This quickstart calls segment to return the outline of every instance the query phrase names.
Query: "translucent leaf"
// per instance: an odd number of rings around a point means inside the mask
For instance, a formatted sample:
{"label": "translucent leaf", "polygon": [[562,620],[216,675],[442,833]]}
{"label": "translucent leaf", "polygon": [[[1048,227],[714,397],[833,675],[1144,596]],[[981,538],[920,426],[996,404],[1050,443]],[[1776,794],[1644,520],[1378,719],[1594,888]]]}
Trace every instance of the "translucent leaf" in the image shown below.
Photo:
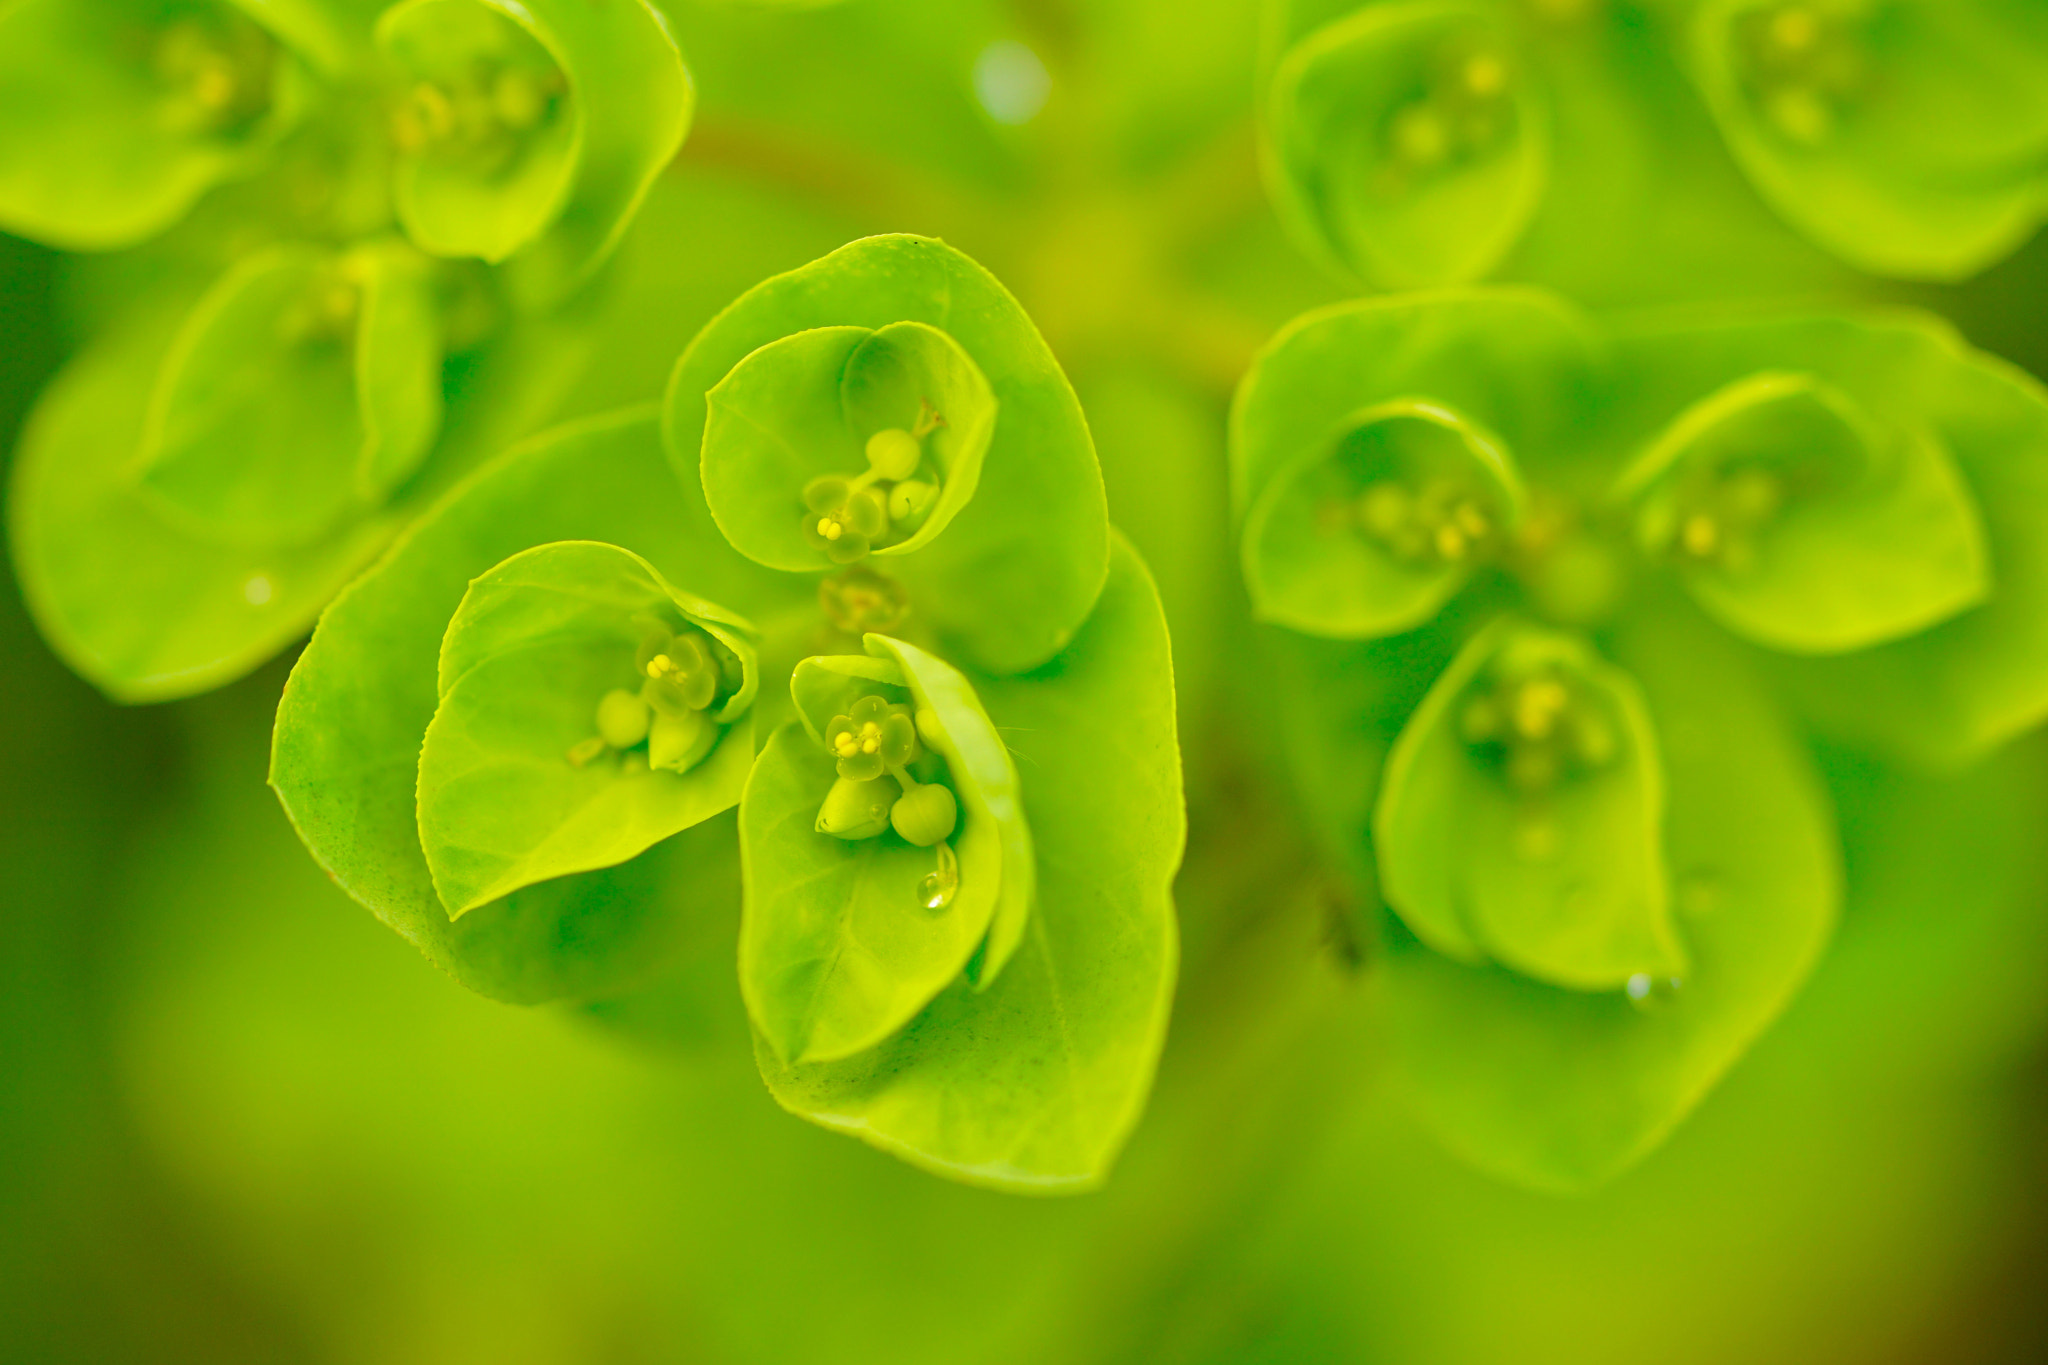
{"label": "translucent leaf", "polygon": [[1651,554],[1676,561],[1689,588],[1705,608],[1731,630],[1770,647],[1808,655],[1846,652],[1917,633],[1982,602],[1993,586],[1984,535],[1971,494],[1936,436],[1924,428],[1885,430],[1848,395],[1809,374],[1763,373],[1718,390],[1681,414],[1622,478],[1621,492],[1636,501],[1638,537]]}
{"label": "translucent leaf", "polygon": [[789,571],[830,570],[840,563],[803,531],[804,489],[820,478],[860,479],[874,470],[865,452],[871,438],[885,431],[914,433],[934,420],[941,424],[913,437],[920,456],[907,477],[871,485],[883,494],[900,482],[937,490],[918,505],[916,522],[889,521],[871,548],[876,556],[900,556],[918,551],[940,534],[974,495],[996,422],[996,401],[978,367],[950,336],[922,323],[904,322],[882,328],[832,327],[799,332],[762,347],[746,357],[709,392],[701,471],[707,500],[726,537],[743,553],[769,567]]}
{"label": "translucent leaf", "polygon": [[[737,803],[755,754],[748,708],[760,682],[755,650],[738,619],[670,587],[644,559],[611,545],[562,541],[518,554],[473,581],[449,625],[439,657],[440,698],[419,757],[419,836],[437,892],[452,919],[537,881],[622,863],[660,841]],[[650,754],[634,748],[573,757],[600,728],[594,720],[601,701],[613,690],[636,691],[644,680],[635,655],[652,622],[707,631],[738,658],[743,680],[705,721],[721,729],[708,754],[683,773],[649,766]]]}
{"label": "translucent leaf", "polygon": [[[762,571],[728,548],[699,504],[691,505],[667,472],[652,411],[641,408],[561,428],[503,454],[424,516],[377,566],[335,600],[297,664],[280,705],[270,777],[304,841],[339,884],[466,986],[493,997],[520,1003],[604,994],[654,971],[692,902],[682,897],[638,899],[651,853],[611,869],[555,878],[449,921],[420,843],[415,790],[422,741],[439,702],[438,671],[444,633],[474,578],[520,551],[559,540],[595,540],[637,547],[668,583],[687,583],[754,621],[812,605],[812,585]],[[699,830],[732,828],[721,820],[698,825],[657,849],[695,843]]]}
{"label": "translucent leaf", "polygon": [[596,5],[569,0],[406,0],[385,13],[377,28],[379,44],[416,82],[395,123],[401,149],[394,186],[399,217],[417,244],[432,253],[498,262],[519,255],[508,281],[521,300],[538,307],[555,303],[578,286],[613,250],[656,176],[674,155],[688,125],[695,95],[666,23],[642,0]]}
{"label": "translucent leaf", "polygon": [[127,0],[16,0],[0,9],[0,228],[72,251],[106,250],[140,243],[177,223],[208,188],[255,168],[297,118],[305,95],[303,76],[288,53],[237,6],[212,0],[169,0],[140,6]]}
{"label": "translucent leaf", "polygon": [[427,263],[399,243],[337,253],[293,245],[261,253],[233,269],[212,288],[189,316],[159,375],[137,459],[141,486],[167,518],[197,537],[258,546],[300,544],[330,532],[345,518],[375,507],[419,467],[434,442],[441,421],[441,328]]}
{"label": "translucent leaf", "polygon": [[1543,195],[1549,149],[1546,104],[1511,29],[1486,7],[1437,0],[1372,5],[1317,29],[1289,50],[1275,71],[1266,106],[1266,157],[1282,217],[1311,250],[1380,288],[1466,282],[1489,273],[1517,241]]}
{"label": "translucent leaf", "polygon": [[1664,777],[1653,723],[1635,682],[1573,637],[1503,619],[1471,640],[1422,701],[1388,756],[1373,824],[1382,892],[1391,906],[1426,943],[1462,961],[1488,958],[1548,983],[1586,990],[1617,989],[1633,977],[1667,978],[1684,974],[1684,955],[1672,928],[1664,848]]}
{"label": "translucent leaf", "polygon": [[1278,471],[1245,518],[1242,568],[1258,616],[1305,633],[1342,638],[1370,638],[1410,630],[1432,618],[1519,520],[1523,490],[1512,457],[1495,436],[1455,412],[1428,400],[1386,402],[1353,414],[1319,446],[1304,446],[1292,464]]}
{"label": "translucent leaf", "polygon": [[2039,224],[2048,190],[2048,103],[2040,94],[2048,73],[2048,13],[2032,0],[1896,0],[1880,5],[1794,0],[1712,0],[1699,8],[1690,35],[1696,76],[1732,150],[1765,198],[1797,228],[1859,268],[1881,274],[1944,280],[1965,278],[2016,248]]}
{"label": "translucent leaf", "polygon": [[[921,323],[952,338],[986,378],[1000,412],[972,500],[929,545],[878,564],[907,589],[915,616],[935,631],[949,657],[995,673],[1029,669],[1058,653],[1090,611],[1105,573],[1109,527],[1101,480],[1083,416],[1065,377],[1027,316],[996,280],[965,256],[935,240],[899,235],[860,240],[804,267],[764,282],[738,299],[701,332],[678,362],[665,399],[664,436],[678,478],[702,488],[711,476],[705,465],[706,396],[753,351],[796,334],[822,328],[886,328],[901,322]],[[788,509],[792,528],[804,506],[800,500]]]}
{"label": "translucent leaf", "polygon": [[1579,1190],[1604,1182],[1657,1147],[1796,993],[1829,938],[1841,895],[1838,842],[1829,806],[1805,748],[1742,657],[1680,603],[1648,604],[1618,636],[1617,655],[1640,683],[1663,739],[1668,795],[1665,846],[1691,964],[1683,979],[1637,980],[1628,990],[1590,993],[1560,989],[1500,967],[1463,965],[1408,936],[1391,923],[1382,961],[1394,1049],[1427,1119],[1466,1158],[1504,1178],[1541,1188]]}
{"label": "translucent leaf", "polygon": [[761,1042],[756,1057],[778,1102],[812,1121],[847,1132],[945,1176],[1003,1189],[1045,1193],[1086,1190],[1102,1183],[1143,1107],[1158,1055],[1174,983],[1178,943],[1168,891],[1184,838],[1167,635],[1156,595],[1140,562],[1119,538],[1099,605],[1069,647],[1048,667],[1024,678],[972,678],[981,700],[1014,749],[1037,858],[1038,900],[1014,960],[985,992],[959,978],[889,1042],[838,1063],[786,1066]]}

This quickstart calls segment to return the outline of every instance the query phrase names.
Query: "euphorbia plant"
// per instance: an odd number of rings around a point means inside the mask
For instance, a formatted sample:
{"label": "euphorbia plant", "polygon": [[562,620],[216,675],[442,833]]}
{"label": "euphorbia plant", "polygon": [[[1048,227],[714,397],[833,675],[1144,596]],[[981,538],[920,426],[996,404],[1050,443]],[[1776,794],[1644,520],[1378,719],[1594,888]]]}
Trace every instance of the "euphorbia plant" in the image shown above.
{"label": "euphorbia plant", "polygon": [[[1181,812],[1169,650],[1157,598],[1137,557],[1110,531],[1087,427],[1064,377],[1015,301],[967,257],[926,238],[863,240],[743,295],[681,357],[664,404],[550,433],[490,464],[441,502],[327,612],[294,672],[279,712],[272,778],[310,849],[344,886],[468,986],[510,1002],[600,998],[641,986],[665,966],[690,919],[741,912],[739,966],[764,1078],[783,1105],[959,1178],[1015,1189],[1081,1189],[1100,1182],[1141,1108],[1162,1038],[1176,955],[1168,885],[1180,853]],[[729,902],[737,858],[744,903]]]}
{"label": "euphorbia plant", "polygon": [[158,4],[24,0],[0,9],[0,227],[79,251],[134,247],[171,234],[153,273],[172,282],[148,292],[59,379],[23,450],[12,494],[14,560],[47,637],[84,675],[121,700],[153,701],[202,691],[242,674],[303,632],[323,604],[419,509],[519,423],[517,403],[479,414],[477,393],[550,384],[549,322],[602,267],[685,133],[694,93],[666,24],[643,0],[596,6],[577,0],[409,0],[393,5],[321,0],[286,5],[189,0]]}
{"label": "euphorbia plant", "polygon": [[2048,588],[2033,544],[2044,506],[2033,466],[2048,453],[2048,394],[1919,315],[1821,315],[1649,322],[1608,330],[1543,294],[1501,289],[1341,305],[1300,319],[1271,343],[1241,388],[1232,419],[1233,485],[1253,610],[1280,627],[1290,748],[1325,841],[1378,921],[1395,1043],[1438,1127],[1484,1165],[1538,1185],[1581,1186],[1604,1178],[1653,1148],[1797,989],[1826,940],[1841,891],[1833,816],[1802,731],[1948,764],[1976,757],[2048,715]]}

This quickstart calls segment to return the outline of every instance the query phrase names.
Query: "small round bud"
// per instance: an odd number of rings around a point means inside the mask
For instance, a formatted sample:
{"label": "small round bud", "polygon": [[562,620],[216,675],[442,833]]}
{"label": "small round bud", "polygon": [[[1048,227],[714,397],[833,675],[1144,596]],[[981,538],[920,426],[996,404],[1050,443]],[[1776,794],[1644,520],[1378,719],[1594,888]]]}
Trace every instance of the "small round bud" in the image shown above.
{"label": "small round bud", "polygon": [[647,738],[652,720],[650,706],[637,695],[622,689],[612,689],[600,701],[596,715],[597,729],[605,744],[615,749],[627,749]]}
{"label": "small round bud", "polygon": [[949,837],[957,826],[958,812],[957,803],[952,791],[941,785],[934,783],[914,787],[893,804],[890,814],[890,822],[900,836],[910,843],[922,847],[929,847]]}
{"label": "small round bud", "polygon": [[895,799],[896,785],[887,777],[859,780],[842,777],[836,780],[819,809],[815,827],[818,832],[849,841],[871,838],[883,833],[890,825],[889,812]]}
{"label": "small round bud", "polygon": [[866,443],[865,453],[871,467],[879,477],[892,481],[908,479],[915,472],[922,459],[922,450],[916,437],[902,428],[887,428],[873,434]]}
{"label": "small round bud", "polygon": [[700,710],[688,710],[679,715],[657,712],[652,718],[648,739],[648,763],[653,769],[685,773],[705,757],[716,742],[719,731]]}
{"label": "small round bud", "polygon": [[888,515],[900,530],[913,531],[920,525],[937,501],[938,491],[937,485],[919,480],[910,479],[899,483],[891,490],[888,501]]}

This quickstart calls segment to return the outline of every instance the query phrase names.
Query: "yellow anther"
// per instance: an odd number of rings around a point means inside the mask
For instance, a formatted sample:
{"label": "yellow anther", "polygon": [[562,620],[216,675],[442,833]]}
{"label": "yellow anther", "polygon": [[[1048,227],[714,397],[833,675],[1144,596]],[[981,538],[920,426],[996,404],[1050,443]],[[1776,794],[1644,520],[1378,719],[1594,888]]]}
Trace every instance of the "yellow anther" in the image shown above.
{"label": "yellow anther", "polygon": [[852,757],[858,750],[857,742],[851,732],[842,732],[834,738],[833,748],[836,754],[841,757]]}
{"label": "yellow anther", "polygon": [[203,64],[194,75],[192,83],[192,97],[201,107],[213,111],[223,110],[231,104],[237,92],[234,68],[225,58],[215,57]]}
{"label": "yellow anther", "polygon": [[1523,684],[1517,693],[1514,703],[1514,724],[1518,733],[1529,740],[1542,740],[1551,734],[1570,701],[1569,692],[1561,682],[1550,678],[1539,678]]}
{"label": "yellow anther", "polygon": [[837,520],[829,516],[820,518],[817,524],[818,533],[827,540],[836,540],[842,537],[843,528]]}
{"label": "yellow anther", "polygon": [[1490,524],[1485,516],[1476,505],[1470,502],[1464,502],[1459,504],[1454,513],[1455,520],[1460,529],[1473,540],[1481,539],[1490,532]]}
{"label": "yellow anther", "polygon": [[1505,65],[1500,58],[1492,54],[1483,53],[1471,57],[1466,63],[1463,70],[1463,80],[1468,90],[1476,96],[1488,97],[1498,94],[1505,88],[1508,73]]}
{"label": "yellow anther", "polygon": [[1437,526],[1434,536],[1435,547],[1441,558],[1448,560],[1457,560],[1464,556],[1468,547],[1467,536],[1457,526],[1447,523]]}
{"label": "yellow anther", "polygon": [[1769,25],[1769,35],[1772,42],[1779,50],[1787,54],[1797,54],[1809,50],[1820,36],[1820,25],[1816,16],[1805,7],[1793,6],[1779,10]]}
{"label": "yellow anther", "polygon": [[673,660],[666,653],[656,655],[646,664],[646,673],[650,678],[659,679],[676,668]]}
{"label": "yellow anther", "polygon": [[1720,527],[1712,517],[1704,513],[1696,513],[1686,520],[1681,528],[1680,541],[1686,552],[1698,558],[1705,558],[1713,554],[1721,543]]}
{"label": "yellow anther", "polygon": [[880,744],[879,735],[870,733],[863,736],[860,745],[861,753],[874,754],[879,752]]}

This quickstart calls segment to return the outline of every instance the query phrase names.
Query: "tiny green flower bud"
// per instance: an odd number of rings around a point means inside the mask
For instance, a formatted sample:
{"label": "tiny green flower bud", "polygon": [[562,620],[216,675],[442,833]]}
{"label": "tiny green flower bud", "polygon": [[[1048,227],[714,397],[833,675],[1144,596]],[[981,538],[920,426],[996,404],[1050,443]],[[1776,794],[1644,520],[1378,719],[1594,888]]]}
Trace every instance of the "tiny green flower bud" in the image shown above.
{"label": "tiny green flower bud", "polygon": [[893,481],[909,479],[923,458],[919,440],[909,432],[900,428],[887,428],[873,434],[866,443],[865,453],[871,467],[880,478]]}
{"label": "tiny green flower bud", "polygon": [[888,511],[891,520],[903,531],[915,531],[936,503],[939,490],[935,484],[913,479],[908,479],[895,485],[889,494]]}
{"label": "tiny green flower bud", "polygon": [[900,583],[869,568],[856,567],[820,581],[819,592],[821,608],[834,627],[847,633],[858,634],[870,632],[889,633],[901,625],[909,610],[908,595]]}
{"label": "tiny green flower bud", "polygon": [[841,777],[836,780],[820,807],[815,827],[818,832],[849,841],[875,837],[890,827],[889,813],[896,796],[896,785],[886,777],[862,780]]}
{"label": "tiny green flower bud", "polygon": [[648,739],[648,761],[651,768],[685,773],[705,757],[718,739],[719,729],[699,710],[687,710],[678,715],[657,711],[652,718]]}
{"label": "tiny green flower bud", "polygon": [[911,787],[890,809],[890,823],[904,840],[921,847],[928,847],[947,839],[957,826],[958,811],[956,799],[949,789],[935,782]]}
{"label": "tiny green flower bud", "polygon": [[615,749],[628,749],[648,737],[652,717],[648,704],[634,693],[621,689],[612,689],[600,701],[596,715],[597,729],[604,743]]}

